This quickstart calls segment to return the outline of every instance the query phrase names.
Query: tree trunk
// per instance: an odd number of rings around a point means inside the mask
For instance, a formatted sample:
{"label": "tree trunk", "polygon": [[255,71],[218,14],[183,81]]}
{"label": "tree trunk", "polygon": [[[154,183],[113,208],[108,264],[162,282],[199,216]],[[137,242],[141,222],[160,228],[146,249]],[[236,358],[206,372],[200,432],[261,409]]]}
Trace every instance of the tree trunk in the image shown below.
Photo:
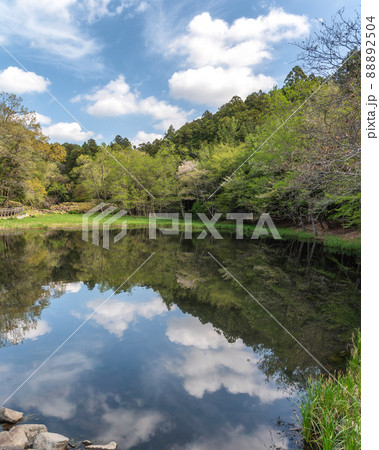
{"label": "tree trunk", "polygon": [[313,214],[311,214],[311,219],[312,225],[314,236],[317,236],[317,232],[315,224],[315,220],[314,219]]}

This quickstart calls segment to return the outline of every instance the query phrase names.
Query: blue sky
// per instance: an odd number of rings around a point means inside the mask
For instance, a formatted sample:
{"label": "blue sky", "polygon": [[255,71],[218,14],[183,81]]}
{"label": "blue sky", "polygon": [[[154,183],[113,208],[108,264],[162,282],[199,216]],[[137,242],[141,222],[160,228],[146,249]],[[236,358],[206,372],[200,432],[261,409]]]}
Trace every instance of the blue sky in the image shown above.
{"label": "blue sky", "polygon": [[[285,77],[296,63],[297,48],[291,44],[302,40],[319,27],[316,18],[327,20],[341,7],[345,7],[346,16],[361,8],[358,1],[316,1],[293,0],[289,1],[205,0],[177,0],[0,0],[0,89],[22,96],[27,107],[36,112],[44,132],[50,137],[51,141],[80,143],[92,137],[99,142],[109,143],[118,134],[137,143],[151,140],[164,134],[171,123],[177,129],[186,122],[200,116],[207,109],[214,112],[235,94],[244,98],[253,91],[270,89],[273,84],[282,85]],[[49,92],[59,100],[64,109],[51,96]],[[29,72],[25,74],[20,64]]]}

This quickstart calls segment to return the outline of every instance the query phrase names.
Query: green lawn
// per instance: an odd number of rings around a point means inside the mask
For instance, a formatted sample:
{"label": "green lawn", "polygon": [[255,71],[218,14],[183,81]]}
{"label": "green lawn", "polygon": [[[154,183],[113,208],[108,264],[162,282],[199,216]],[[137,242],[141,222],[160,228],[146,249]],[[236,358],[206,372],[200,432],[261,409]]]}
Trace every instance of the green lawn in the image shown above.
{"label": "green lawn", "polygon": [[[48,214],[36,216],[32,216],[21,219],[12,218],[6,219],[0,219],[0,231],[40,229],[46,230],[51,229],[81,229],[82,225],[82,214]],[[340,236],[317,236],[316,239],[324,242],[325,248],[334,249],[360,251],[360,238],[348,240]],[[129,228],[147,228],[149,224],[147,217],[141,217],[130,216],[117,219],[109,228],[120,228],[126,219]],[[313,241],[315,238],[310,232],[306,232],[291,228],[276,228],[283,239],[297,239]],[[231,232],[235,231],[236,227],[234,223],[221,222],[214,225],[219,231]],[[244,225],[244,234],[249,238],[253,232],[255,227],[252,225]],[[161,227],[171,227],[171,220],[160,220],[156,223]],[[193,230],[204,229],[204,224],[200,221],[193,221]],[[184,221],[180,219],[179,228],[184,229]],[[99,220],[100,224],[110,217],[105,217]],[[91,228],[91,220],[88,227]]]}

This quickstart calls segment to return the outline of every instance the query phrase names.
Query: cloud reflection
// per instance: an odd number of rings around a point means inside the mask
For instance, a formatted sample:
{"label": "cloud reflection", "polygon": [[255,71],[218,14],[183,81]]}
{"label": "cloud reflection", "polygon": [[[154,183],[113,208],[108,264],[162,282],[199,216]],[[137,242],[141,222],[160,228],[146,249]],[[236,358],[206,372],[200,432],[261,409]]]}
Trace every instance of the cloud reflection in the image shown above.
{"label": "cloud reflection", "polygon": [[43,415],[55,417],[66,420],[76,416],[77,400],[74,394],[84,372],[92,370],[95,365],[94,360],[79,352],[72,352],[55,356],[44,367],[39,370],[37,375],[29,380],[27,386],[28,390],[26,396],[21,395],[19,399],[20,407],[24,410],[32,409],[36,407]]}
{"label": "cloud reflection", "polygon": [[24,341],[28,339],[35,340],[39,337],[51,331],[51,328],[45,320],[40,320],[36,323],[25,322],[18,319],[14,325],[11,331],[6,333],[6,338],[9,342],[13,344],[17,344]]}
{"label": "cloud reflection", "polygon": [[165,421],[165,417],[161,412],[150,410],[144,410],[117,408],[119,409],[110,410],[104,413],[101,420],[108,424],[108,430],[100,436],[102,441],[107,442],[113,440],[119,443],[122,443],[121,448],[128,449],[146,441],[150,440],[161,427]]}
{"label": "cloud reflection", "polygon": [[[128,328],[130,324],[136,321],[140,317],[147,319],[151,319],[168,311],[167,307],[160,297],[152,297],[154,298],[144,301],[124,301],[116,299],[111,299],[100,308],[92,317],[99,325],[103,326],[106,330],[120,338],[121,338],[124,332]],[[88,302],[86,305],[90,310],[95,311],[105,301],[102,299],[96,299]]]}
{"label": "cloud reflection", "polygon": [[289,448],[289,444],[288,440],[285,436],[277,434],[277,431],[267,426],[261,426],[252,434],[247,433],[241,425],[234,428],[228,426],[215,436],[203,438],[182,448],[182,450],[225,450],[236,449],[241,450],[264,449],[268,448],[277,449],[285,449]]}
{"label": "cloud reflection", "polygon": [[285,394],[267,383],[263,373],[259,370],[257,365],[259,358],[251,351],[246,348],[241,339],[231,343],[222,335],[215,330],[211,324],[204,325],[196,318],[188,316],[181,318],[175,318],[169,321],[166,334],[171,341],[187,347],[183,352],[183,357],[167,363],[167,367],[170,372],[184,379],[184,387],[188,393],[198,398],[202,398],[206,392],[215,392],[223,387],[233,394],[243,393],[258,397],[262,403],[270,403],[285,396]]}

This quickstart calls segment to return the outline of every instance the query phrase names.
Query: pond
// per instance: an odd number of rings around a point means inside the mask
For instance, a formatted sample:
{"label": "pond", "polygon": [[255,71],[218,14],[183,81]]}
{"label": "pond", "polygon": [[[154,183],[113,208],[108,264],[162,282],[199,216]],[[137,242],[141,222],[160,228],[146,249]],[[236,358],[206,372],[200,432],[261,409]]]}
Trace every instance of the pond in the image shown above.
{"label": "pond", "polygon": [[[359,256],[328,252],[312,242],[234,239],[232,235],[224,235],[224,240],[188,240],[181,236],[157,236],[157,240],[149,240],[147,230],[134,230],[108,250],[81,239],[81,233],[64,231],[32,232],[0,236],[0,403],[25,413],[27,422],[43,423],[51,430],[77,440],[117,441],[120,449],[232,449],[299,448],[299,434],[293,430],[297,425],[298,402],[307,376],[323,371],[307,351],[328,370],[343,369],[347,354],[347,345],[353,331],[360,323]],[[297,345],[290,333],[308,350]],[[44,363],[63,342],[62,347]]]}

